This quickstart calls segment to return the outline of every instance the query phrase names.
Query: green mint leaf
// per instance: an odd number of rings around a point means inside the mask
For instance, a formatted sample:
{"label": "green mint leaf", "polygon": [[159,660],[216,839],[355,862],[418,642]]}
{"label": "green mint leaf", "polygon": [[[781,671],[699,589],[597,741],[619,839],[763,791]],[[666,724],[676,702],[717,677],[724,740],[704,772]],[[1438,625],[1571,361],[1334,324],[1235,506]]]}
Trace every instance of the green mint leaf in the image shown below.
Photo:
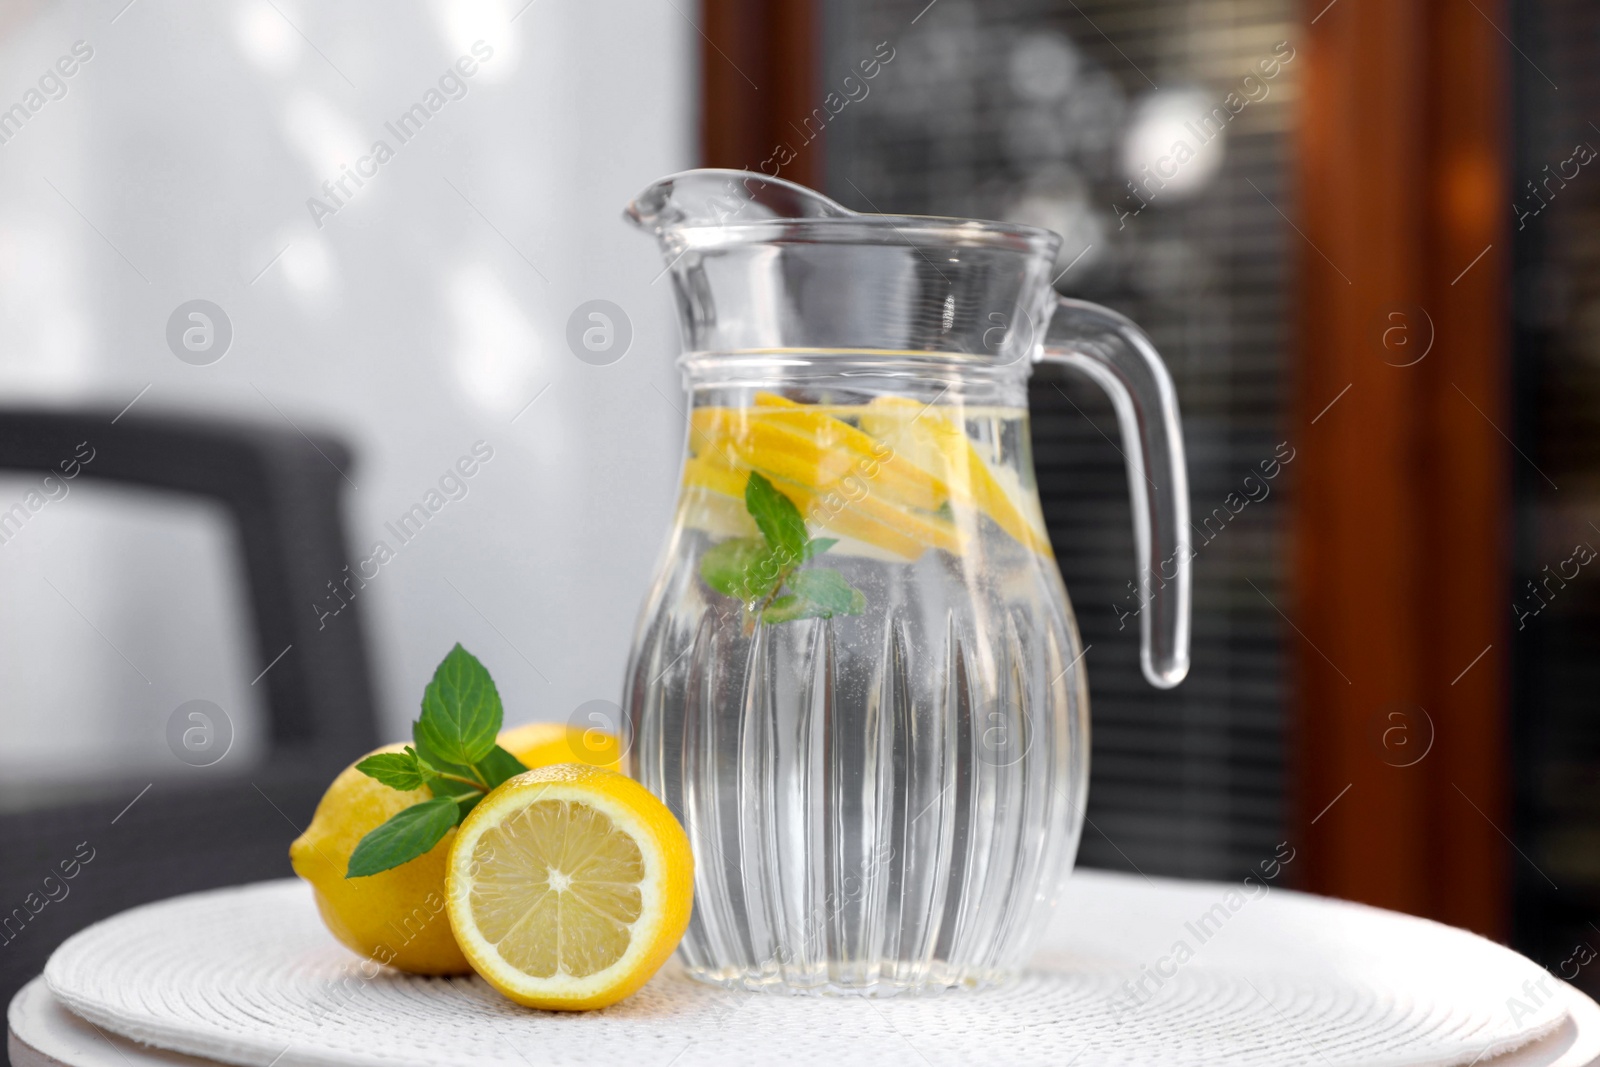
{"label": "green mint leaf", "polygon": [[529,770],[518,758],[504,748],[496,745],[487,756],[476,764],[476,768],[492,790],[510,778]]}
{"label": "green mint leaf", "polygon": [[[481,785],[456,780],[453,778],[437,777],[428,781],[428,786],[435,797],[458,797],[473,793],[486,792]],[[439,769],[447,773],[470,779],[475,776],[472,768],[447,765]]]}
{"label": "green mint leaf", "polygon": [[831,617],[832,612],[813,601],[794,594],[787,594],[776,598],[763,609],[760,615],[761,622],[768,624],[777,624],[809,618],[826,618]]}
{"label": "green mint leaf", "polygon": [[356,764],[356,769],[393,789],[401,791],[411,791],[419,789],[425,784],[438,776],[434,768],[420,758],[412,747],[407,746],[403,753],[381,753],[365,758]]}
{"label": "green mint leaf", "polygon": [[[476,780],[472,766],[453,763],[445,759],[430,746],[429,738],[420,727],[420,722],[414,722],[412,727],[414,743],[420,758],[441,775],[449,775]],[[438,777],[428,782],[435,795],[458,795],[463,791],[482,787],[455,782],[448,778]]]}
{"label": "green mint leaf", "polygon": [[790,588],[799,596],[816,604],[825,609],[832,615],[860,615],[865,609],[865,596],[850,584],[839,571],[827,568],[810,568],[792,575],[789,580]]}
{"label": "green mint leaf", "polygon": [[808,541],[804,553],[804,560],[808,561],[826,552],[839,541],[835,538],[813,538]]}
{"label": "green mint leaf", "polygon": [[748,602],[766,597],[774,590],[781,579],[781,568],[764,540],[753,538],[733,538],[721,542],[706,551],[701,559],[700,573],[707,586],[720,594]]}
{"label": "green mint leaf", "polygon": [[[423,757],[431,761],[441,776],[430,780],[427,785],[435,797],[452,798],[460,803],[462,814],[468,812],[486,795],[487,789],[477,781],[479,773],[474,766],[465,766],[444,762],[435,755],[431,756],[424,746],[418,724],[414,722],[413,730]],[[443,777],[448,774],[455,777]]]}
{"label": "green mint leaf", "polygon": [[462,805],[451,799],[437,797],[404,809],[363,837],[350,857],[345,878],[364,877],[397,867],[430,851],[462,818]]}
{"label": "green mint leaf", "polygon": [[[458,805],[462,816],[468,813],[487,795],[487,791],[481,786],[441,777],[432,780],[427,784],[436,798],[446,799]],[[470,768],[462,768],[460,772],[469,777],[475,772]]]}
{"label": "green mint leaf", "polygon": [[469,766],[485,758],[493,748],[503,720],[503,707],[492,678],[482,664],[458,643],[439,665],[424,694],[421,714],[412,731],[419,751],[430,763]]}
{"label": "green mint leaf", "polygon": [[794,592],[774,599],[761,613],[761,622],[775,624],[809,618],[824,618],[861,614],[865,607],[865,596],[850,585],[840,572],[825,568],[816,568],[792,574],[788,582]]}
{"label": "green mint leaf", "polygon": [[745,497],[747,509],[774,553],[787,570],[801,562],[808,542],[804,520],[798,509],[790,499],[774,487],[770,481],[758,472],[752,472],[747,483]]}

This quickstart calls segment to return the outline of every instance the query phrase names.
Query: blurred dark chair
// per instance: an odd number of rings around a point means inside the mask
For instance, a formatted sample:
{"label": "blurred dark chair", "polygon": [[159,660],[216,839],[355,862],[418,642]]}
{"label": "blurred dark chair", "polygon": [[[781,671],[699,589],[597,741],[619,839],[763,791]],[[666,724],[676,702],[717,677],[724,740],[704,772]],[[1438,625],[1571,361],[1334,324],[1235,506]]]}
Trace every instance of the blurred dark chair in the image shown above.
{"label": "blurred dark chair", "polygon": [[[260,680],[270,721],[268,754],[245,774],[229,768],[227,760],[201,769],[174,760],[172,773],[151,783],[149,774],[87,786],[70,802],[0,812],[0,924],[0,985],[0,1006],[42,969],[49,954],[70,933],[127,907],[188,891],[288,875],[287,845],[308,820],[331,776],[376,743],[375,711],[362,629],[354,600],[336,616],[323,618],[315,608],[350,561],[338,503],[350,452],[337,440],[200,418],[91,411],[0,410],[0,472],[55,472],[83,441],[95,450],[93,461],[80,468],[84,477],[209,498],[223,505],[236,528],[253,624],[255,670],[271,667]],[[76,872],[64,897],[31,914],[25,904],[80,846],[94,849],[92,861]]]}

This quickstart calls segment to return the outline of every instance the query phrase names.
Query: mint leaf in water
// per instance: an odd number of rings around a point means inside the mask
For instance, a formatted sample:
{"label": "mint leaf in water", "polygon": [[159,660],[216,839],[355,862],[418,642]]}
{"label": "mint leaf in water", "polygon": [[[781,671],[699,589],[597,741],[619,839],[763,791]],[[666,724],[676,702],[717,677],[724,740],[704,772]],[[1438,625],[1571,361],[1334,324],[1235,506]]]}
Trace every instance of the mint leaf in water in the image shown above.
{"label": "mint leaf in water", "polygon": [[807,543],[803,555],[803,560],[808,561],[824,553],[836,544],[838,539],[834,538],[812,538]]}
{"label": "mint leaf in water", "polygon": [[770,481],[758,472],[751,472],[745,492],[746,507],[773,552],[787,568],[793,567],[803,558],[808,541],[805,524],[800,512],[790,499],[774,487]]}
{"label": "mint leaf in water", "polygon": [[865,595],[849,583],[839,571],[827,568],[813,568],[797,572],[791,576],[788,584],[797,596],[809,601],[828,613],[825,617],[836,615],[857,615],[863,613],[865,606]]}
{"label": "mint leaf in water", "polygon": [[363,837],[352,854],[347,867],[346,878],[366,877],[401,865],[427,853],[455,826],[461,817],[460,806],[454,799],[439,797],[411,806],[398,813]]}
{"label": "mint leaf in water", "polygon": [[421,788],[431,780],[438,778],[438,772],[417,754],[413,748],[408,745],[402,753],[380,753],[367,757],[356,764],[356,769],[390,788],[402,791],[412,791]]}
{"label": "mint leaf in water", "polygon": [[787,594],[773,599],[760,613],[760,621],[767,624],[776,624],[810,618],[824,618],[831,617],[831,613],[814,602],[793,594]]}
{"label": "mint leaf in water", "polygon": [[831,569],[815,569],[798,572],[791,576],[788,585],[795,592],[774,598],[762,611],[760,617],[763,623],[774,624],[809,618],[825,618],[861,614],[865,607],[865,596],[849,584],[839,572]]}
{"label": "mint leaf in water", "polygon": [[745,491],[746,507],[762,534],[761,538],[730,538],[711,547],[701,556],[700,577],[712,591],[744,602],[747,633],[757,619],[770,624],[806,619],[862,614],[866,598],[837,571],[829,568],[798,569],[838,543],[836,538],[810,538],[798,508],[758,472],[750,472]]}
{"label": "mint leaf in water", "polygon": [[708,586],[718,593],[748,602],[766,597],[772,592],[781,576],[781,568],[764,539],[754,538],[732,538],[710,548],[701,558],[699,573]]}
{"label": "mint leaf in water", "polygon": [[454,769],[469,767],[488,756],[493,749],[503,720],[503,707],[493,680],[481,663],[457,643],[439,666],[424,693],[421,715],[413,730],[418,752],[431,763],[453,765]]}

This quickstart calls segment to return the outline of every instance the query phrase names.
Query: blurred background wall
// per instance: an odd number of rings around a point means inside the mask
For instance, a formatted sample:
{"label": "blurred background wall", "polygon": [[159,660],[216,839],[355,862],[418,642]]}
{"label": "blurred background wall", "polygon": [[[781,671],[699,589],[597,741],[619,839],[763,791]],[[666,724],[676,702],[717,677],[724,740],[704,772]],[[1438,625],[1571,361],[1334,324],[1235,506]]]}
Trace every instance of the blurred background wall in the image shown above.
{"label": "blurred background wall", "polygon": [[[12,3],[5,8],[0,93],[7,107],[47,78],[46,103],[0,145],[0,390],[8,402],[192,411],[343,438],[356,454],[344,480],[352,551],[365,558],[380,539],[397,553],[358,594],[370,637],[385,735],[403,732],[433,666],[458,639],[490,663],[514,720],[563,719],[588,699],[616,699],[629,635],[666,520],[681,429],[673,367],[678,335],[653,245],[621,222],[622,206],[654,177],[693,164],[693,25],[670,5],[626,2],[574,5],[524,0],[320,5],[283,0],[122,4]],[[11,793],[105,769],[172,772],[164,721],[183,700],[208,698],[235,719],[241,764],[262,746],[260,662],[249,647],[226,523],[204,506],[74,480],[0,547],[0,671],[9,694],[0,711],[0,780]],[[581,362],[568,344],[568,318],[590,300],[611,300],[631,321],[631,345],[609,366]],[[196,298],[220,307],[233,335],[222,359],[192,366],[170,350],[168,318]],[[480,443],[493,454],[406,545],[388,530]],[[39,479],[12,477],[0,485],[7,507]],[[71,77],[54,76],[58,59],[77,56]],[[395,126],[419,102],[427,121]]]}

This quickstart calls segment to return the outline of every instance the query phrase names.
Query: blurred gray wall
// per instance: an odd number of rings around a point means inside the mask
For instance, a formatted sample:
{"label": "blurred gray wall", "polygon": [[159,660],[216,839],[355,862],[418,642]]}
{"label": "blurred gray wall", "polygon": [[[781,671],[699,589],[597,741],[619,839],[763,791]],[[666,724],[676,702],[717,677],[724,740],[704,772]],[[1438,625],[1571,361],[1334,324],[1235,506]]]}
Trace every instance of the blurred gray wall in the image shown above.
{"label": "blurred gray wall", "polygon": [[[617,700],[633,622],[666,530],[682,433],[670,292],[652,244],[619,221],[623,204],[656,176],[691,165],[694,29],[684,8],[650,0],[309,3],[305,0],[106,0],[94,4],[10,4],[0,18],[0,109],[22,105],[0,138],[0,402],[192,411],[344,436],[360,457],[348,474],[348,517],[355,551],[365,557],[380,538],[396,552],[359,595],[373,649],[386,733],[402,732],[438,659],[459,639],[490,665],[508,705],[508,720],[565,719],[590,699]],[[77,482],[0,546],[0,783],[17,788],[110,765],[178,768],[163,738],[168,714],[188,699],[214,700],[234,718],[241,766],[260,742],[257,676],[225,523],[206,507]],[[205,366],[178,358],[168,340],[169,318],[192,299],[221,307],[233,334],[224,357]],[[569,318],[589,300],[612,301],[632,326],[629,350],[577,357],[569,344]],[[491,457],[404,546],[386,527],[424,498],[478,441]],[[0,510],[23,497],[38,479],[0,479]],[[417,104],[421,129],[389,127]]]}

